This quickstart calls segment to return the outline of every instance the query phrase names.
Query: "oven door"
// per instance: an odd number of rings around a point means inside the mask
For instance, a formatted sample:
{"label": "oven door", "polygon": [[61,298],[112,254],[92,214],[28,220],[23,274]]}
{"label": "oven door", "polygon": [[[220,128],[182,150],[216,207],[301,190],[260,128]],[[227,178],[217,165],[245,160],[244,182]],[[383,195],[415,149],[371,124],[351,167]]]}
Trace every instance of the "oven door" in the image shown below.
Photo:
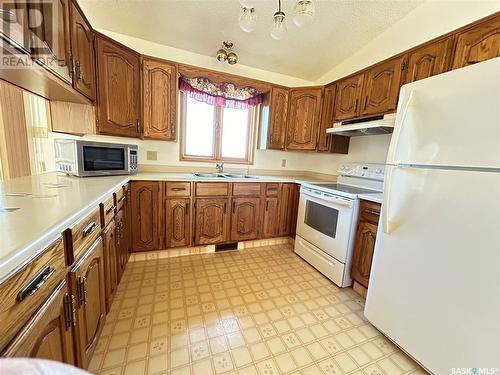
{"label": "oven door", "polygon": [[79,142],[77,147],[78,159],[78,176],[116,175],[127,174],[129,167],[129,162],[127,152],[127,146],[118,144],[106,144],[95,142]]}
{"label": "oven door", "polygon": [[339,261],[345,264],[348,253],[352,224],[355,208],[355,200],[350,199],[310,189],[306,187],[302,187],[300,196],[297,227],[297,234],[326,253],[330,255]]}

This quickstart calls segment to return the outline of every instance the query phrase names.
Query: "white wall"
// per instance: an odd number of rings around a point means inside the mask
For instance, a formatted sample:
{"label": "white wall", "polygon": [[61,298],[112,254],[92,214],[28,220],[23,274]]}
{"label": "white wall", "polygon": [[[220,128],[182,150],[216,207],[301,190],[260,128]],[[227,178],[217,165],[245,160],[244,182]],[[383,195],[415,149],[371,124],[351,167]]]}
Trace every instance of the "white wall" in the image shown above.
{"label": "white wall", "polygon": [[479,19],[500,11],[500,1],[482,0],[427,0],[399,21],[373,39],[373,40],[346,59],[335,66],[318,80],[318,84],[328,83],[371,65],[377,62],[399,53]]}

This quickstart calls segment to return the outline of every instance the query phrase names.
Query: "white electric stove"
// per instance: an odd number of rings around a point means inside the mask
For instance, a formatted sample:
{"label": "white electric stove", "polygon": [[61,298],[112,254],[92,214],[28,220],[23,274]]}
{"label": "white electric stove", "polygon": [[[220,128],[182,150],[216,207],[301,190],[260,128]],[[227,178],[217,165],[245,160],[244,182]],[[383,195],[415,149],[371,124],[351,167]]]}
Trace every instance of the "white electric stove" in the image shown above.
{"label": "white electric stove", "polygon": [[336,284],[342,287],[350,286],[352,282],[350,275],[350,266],[358,216],[359,194],[381,194],[383,187],[384,165],[376,164],[344,164],[339,168],[337,182],[316,184],[306,183],[301,186],[295,243],[295,252]]}

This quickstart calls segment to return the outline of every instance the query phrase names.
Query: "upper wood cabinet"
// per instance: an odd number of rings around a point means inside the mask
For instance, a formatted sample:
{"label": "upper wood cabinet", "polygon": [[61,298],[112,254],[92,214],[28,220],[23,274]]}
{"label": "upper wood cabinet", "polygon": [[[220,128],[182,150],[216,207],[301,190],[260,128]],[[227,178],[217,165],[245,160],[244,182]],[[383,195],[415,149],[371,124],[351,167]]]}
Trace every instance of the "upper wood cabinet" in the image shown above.
{"label": "upper wood cabinet", "polygon": [[185,247],[191,245],[191,200],[188,198],[178,198],[176,199],[167,199],[165,202],[165,231],[166,245],[168,248],[175,247]]}
{"label": "upper wood cabinet", "polygon": [[490,59],[495,57],[500,56],[500,15],[497,16],[484,22],[478,24],[458,34],[453,64],[452,68],[455,69]]}
{"label": "upper wood cabinet", "polygon": [[132,247],[133,251],[145,251],[158,249],[159,243],[159,227],[161,211],[160,200],[160,182],[154,181],[135,181],[131,183],[131,205],[132,227]]}
{"label": "upper wood cabinet", "polygon": [[62,281],[48,298],[37,311],[31,319],[2,353],[1,355],[7,357],[23,357],[45,359],[62,362],[73,365],[76,365],[73,341],[73,327],[75,323],[75,317],[74,312],[76,302],[73,296],[69,292],[66,282]]}
{"label": "upper wood cabinet", "polygon": [[71,41],[73,73],[73,87],[78,91],[90,99],[95,101],[96,93],[95,55],[94,50],[94,34],[88,22],[74,1],[71,1],[71,25],[70,29]]}
{"label": "upper wood cabinet", "polygon": [[427,78],[439,74],[443,73],[449,70],[453,51],[453,37],[448,37],[448,38],[429,44],[410,52],[406,71],[405,82],[408,83]]}
{"label": "upper wood cabinet", "polygon": [[121,136],[136,137],[140,136],[140,59],[137,53],[121,45],[97,35],[97,55],[98,77],[97,114],[97,133],[102,134]]}
{"label": "upper wood cabinet", "polygon": [[301,88],[290,90],[289,113],[287,124],[287,129],[286,150],[316,150],[319,122],[321,113],[321,101],[323,88]]}
{"label": "upper wood cabinet", "polygon": [[357,75],[349,77],[338,82],[336,95],[334,117],[335,121],[339,121],[356,117],[359,113],[359,103],[363,87],[364,74],[357,74]]}
{"label": "upper wood cabinet", "polygon": [[378,114],[382,114],[396,110],[402,73],[407,56],[402,56],[376,65],[365,73],[362,98],[363,101],[360,110],[360,116],[365,116]]}
{"label": "upper wood cabinet", "polygon": [[196,214],[195,221],[195,242],[197,245],[210,244],[227,241],[228,237],[228,198],[197,198],[195,204],[195,210]]}
{"label": "upper wood cabinet", "polygon": [[267,147],[270,149],[284,149],[285,145],[285,137],[288,111],[289,89],[278,87],[273,87],[270,93],[268,128],[267,139]]}
{"label": "upper wood cabinet", "polygon": [[160,60],[143,58],[142,79],[143,94],[142,98],[143,102],[143,134],[144,138],[163,140],[175,140],[176,136],[177,116],[176,118],[177,98],[177,69],[176,65],[164,62]]}
{"label": "upper wood cabinet", "polygon": [[83,368],[87,368],[91,358],[100,333],[104,325],[106,313],[105,300],[105,283],[103,249],[102,241],[100,238],[91,245],[88,250],[76,263],[69,272],[69,276],[72,292],[76,298],[78,307],[77,312],[77,346],[79,349],[77,364]]}
{"label": "upper wood cabinet", "polygon": [[236,241],[252,240],[258,238],[260,234],[261,217],[260,214],[260,206],[261,202],[260,197],[241,197],[232,199],[231,233],[231,240]]}
{"label": "upper wood cabinet", "polygon": [[321,115],[318,138],[317,151],[327,151],[335,153],[347,154],[348,152],[349,142],[350,138],[326,133],[326,129],[333,127],[334,119],[335,103],[336,91],[337,85],[330,85],[325,87],[323,95]]}

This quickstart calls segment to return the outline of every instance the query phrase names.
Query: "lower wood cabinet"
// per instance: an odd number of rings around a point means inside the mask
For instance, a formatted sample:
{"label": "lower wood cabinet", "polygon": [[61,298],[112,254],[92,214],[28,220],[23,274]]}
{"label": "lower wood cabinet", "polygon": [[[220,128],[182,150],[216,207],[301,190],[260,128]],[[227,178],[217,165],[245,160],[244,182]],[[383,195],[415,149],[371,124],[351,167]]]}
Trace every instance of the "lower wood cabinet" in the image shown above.
{"label": "lower wood cabinet", "polygon": [[131,185],[131,202],[132,247],[133,251],[144,251],[155,250],[159,248],[159,227],[161,215],[160,196],[161,186],[161,182],[155,181],[134,181]]}
{"label": "lower wood cabinet", "polygon": [[177,199],[169,199],[165,200],[165,230],[166,246],[167,248],[174,247],[185,247],[191,244],[191,198],[179,198]]}
{"label": "lower wood cabinet", "polygon": [[262,238],[270,238],[278,236],[278,231],[279,225],[278,221],[279,213],[279,197],[266,197],[264,201],[264,209],[263,220],[262,227],[263,225],[262,234]]}
{"label": "lower wood cabinet", "polygon": [[56,288],[31,319],[1,354],[6,357],[24,357],[45,359],[68,363],[73,365],[76,364],[73,340],[73,329],[76,317],[74,311],[76,302],[73,296],[69,293],[66,281],[63,280]]}
{"label": "lower wood cabinet", "polygon": [[83,368],[87,368],[93,353],[96,344],[105,322],[106,309],[105,304],[105,282],[104,269],[103,246],[101,238],[94,242],[80,259],[75,264],[69,271],[69,278],[72,292],[76,298],[77,305],[76,346],[78,348],[77,365]]}
{"label": "lower wood cabinet", "polygon": [[197,198],[195,202],[195,212],[196,212],[194,228],[195,232],[195,243],[198,245],[219,243],[227,241],[228,237],[228,198]]}
{"label": "lower wood cabinet", "polygon": [[293,236],[295,233],[297,219],[298,201],[298,185],[294,183],[283,183],[281,187],[279,206],[278,231],[278,236]]}
{"label": "lower wood cabinet", "polygon": [[380,214],[380,204],[361,200],[360,211],[354,246],[351,270],[351,278],[366,288],[368,288],[370,274],[375,243],[379,216]]}
{"label": "lower wood cabinet", "polygon": [[106,312],[109,312],[113,296],[114,296],[118,282],[117,278],[118,262],[117,245],[120,245],[116,235],[120,233],[119,232],[113,219],[102,232],[105,279]]}
{"label": "lower wood cabinet", "polygon": [[232,241],[240,241],[256,239],[260,236],[260,222],[261,218],[260,211],[261,200],[260,197],[240,197],[232,199],[231,231],[230,237]]}

